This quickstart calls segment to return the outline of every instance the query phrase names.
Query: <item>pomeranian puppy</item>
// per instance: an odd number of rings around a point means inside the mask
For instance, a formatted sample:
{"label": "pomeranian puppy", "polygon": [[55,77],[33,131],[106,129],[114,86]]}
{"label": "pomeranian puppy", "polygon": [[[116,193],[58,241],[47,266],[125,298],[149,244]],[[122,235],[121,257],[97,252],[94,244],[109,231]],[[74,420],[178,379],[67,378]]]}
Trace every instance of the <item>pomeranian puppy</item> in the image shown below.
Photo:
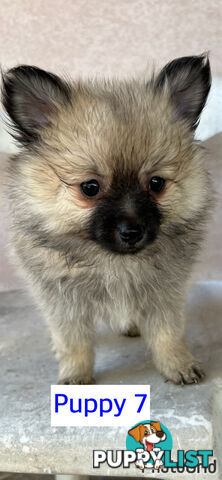
{"label": "pomeranian puppy", "polygon": [[70,82],[33,66],[19,66],[10,70],[3,75],[2,97],[4,106],[12,122],[14,136],[21,145],[20,152],[10,160],[8,186],[12,217],[13,241],[16,253],[38,305],[42,310],[50,327],[53,345],[59,364],[59,382],[66,384],[89,384],[93,379],[95,325],[100,318],[120,332],[130,334],[139,330],[152,353],[154,363],[163,376],[177,384],[198,382],[204,375],[201,365],[189,351],[184,334],[184,309],[188,281],[204,232],[211,196],[209,179],[203,165],[203,149],[194,139],[194,132],[209,92],[211,81],[210,65],[206,55],[177,58],[148,80],[143,79],[78,81]]}

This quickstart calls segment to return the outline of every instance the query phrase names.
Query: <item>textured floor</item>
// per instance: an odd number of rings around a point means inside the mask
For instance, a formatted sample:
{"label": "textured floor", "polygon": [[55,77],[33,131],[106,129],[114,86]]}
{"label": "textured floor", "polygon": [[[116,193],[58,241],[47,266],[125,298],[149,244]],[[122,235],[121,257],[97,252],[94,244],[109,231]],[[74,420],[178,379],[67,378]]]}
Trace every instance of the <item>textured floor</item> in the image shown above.
{"label": "textured floor", "polygon": [[[43,320],[32,304],[31,300],[21,291],[0,293],[0,329],[1,345],[0,360],[1,364],[0,383],[3,394],[1,400],[1,408],[4,413],[0,418],[0,469],[21,472],[56,474],[78,474],[93,475],[92,456],[92,449],[124,449],[127,431],[126,427],[79,428],[50,427],[50,385],[57,382],[57,365],[49,347],[49,338]],[[173,458],[178,447],[186,450],[213,449],[215,454],[219,453],[222,440],[222,325],[221,321],[222,303],[222,282],[210,282],[193,287],[188,299],[187,308],[187,333],[191,350],[203,363],[206,373],[206,380],[199,385],[188,386],[183,388],[165,382],[153,366],[150,354],[146,355],[144,344],[141,338],[126,338],[112,334],[108,331],[101,331],[96,351],[95,379],[98,384],[151,384],[151,407],[152,417],[167,426],[172,434],[174,447]],[[116,471],[110,471],[106,465],[102,465],[101,475],[122,475],[126,472],[120,468]],[[134,476],[134,470],[130,469],[127,476]],[[175,475],[168,472],[168,479],[174,479]],[[205,475],[198,474],[198,480],[205,479]],[[189,404],[189,416],[187,409]]]}

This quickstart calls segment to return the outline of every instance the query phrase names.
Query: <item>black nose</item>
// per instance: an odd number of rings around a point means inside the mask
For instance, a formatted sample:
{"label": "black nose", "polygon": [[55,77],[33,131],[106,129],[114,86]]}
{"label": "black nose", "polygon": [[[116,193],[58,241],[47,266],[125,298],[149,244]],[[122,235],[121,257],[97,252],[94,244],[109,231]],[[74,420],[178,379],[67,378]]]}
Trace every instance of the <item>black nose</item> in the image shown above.
{"label": "black nose", "polygon": [[143,237],[144,232],[142,226],[137,224],[132,224],[128,222],[123,222],[118,225],[118,229],[119,235],[122,241],[130,245],[134,245],[142,239]]}
{"label": "black nose", "polygon": [[164,432],[162,431],[157,431],[156,433],[157,437],[162,438],[164,436]]}

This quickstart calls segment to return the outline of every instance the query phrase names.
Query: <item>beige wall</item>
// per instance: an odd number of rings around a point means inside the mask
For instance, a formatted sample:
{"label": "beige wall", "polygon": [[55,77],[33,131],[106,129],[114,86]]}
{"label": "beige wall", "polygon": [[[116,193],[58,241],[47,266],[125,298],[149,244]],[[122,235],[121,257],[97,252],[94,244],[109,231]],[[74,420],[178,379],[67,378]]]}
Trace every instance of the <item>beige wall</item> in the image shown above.
{"label": "beige wall", "polygon": [[95,73],[122,74],[138,71],[146,66],[148,60],[162,65],[175,56],[197,54],[210,49],[213,73],[218,75],[222,75],[221,51],[222,47],[222,0],[63,0],[0,0],[0,16],[1,20],[0,41],[0,62],[4,68],[20,63],[30,63],[59,72],[65,72],[75,75],[81,73],[90,75]]}

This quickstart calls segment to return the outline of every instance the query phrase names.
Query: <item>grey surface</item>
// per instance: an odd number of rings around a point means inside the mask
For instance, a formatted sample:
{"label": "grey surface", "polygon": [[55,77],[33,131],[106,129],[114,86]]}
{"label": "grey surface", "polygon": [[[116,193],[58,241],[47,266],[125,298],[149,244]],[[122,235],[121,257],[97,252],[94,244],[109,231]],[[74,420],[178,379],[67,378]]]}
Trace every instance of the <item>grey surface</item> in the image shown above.
{"label": "grey surface", "polygon": [[[114,428],[74,428],[50,428],[50,385],[57,382],[57,366],[49,347],[49,336],[43,320],[32,304],[28,296],[20,291],[0,294],[1,382],[0,447],[0,471],[14,471],[18,472],[109,475],[142,476],[133,466],[127,471],[111,469],[104,465],[100,471],[94,472],[92,466],[92,449],[125,449],[126,427]],[[108,331],[103,332],[96,350],[96,382],[102,384],[151,384],[151,417],[165,424],[171,432],[174,443],[173,458],[177,449],[214,449],[216,454],[222,442],[222,324],[221,320],[222,306],[222,282],[207,282],[193,288],[188,300],[187,311],[188,322],[187,329],[192,351],[203,362],[207,376],[205,381],[199,385],[178,387],[164,381],[154,368],[149,353],[147,357],[141,338],[128,338],[115,336]],[[198,474],[198,480],[205,479],[207,475]],[[175,474],[168,473],[166,478],[175,478]],[[183,478],[190,478],[190,474],[184,474]],[[131,425],[129,417],[129,429]]]}

